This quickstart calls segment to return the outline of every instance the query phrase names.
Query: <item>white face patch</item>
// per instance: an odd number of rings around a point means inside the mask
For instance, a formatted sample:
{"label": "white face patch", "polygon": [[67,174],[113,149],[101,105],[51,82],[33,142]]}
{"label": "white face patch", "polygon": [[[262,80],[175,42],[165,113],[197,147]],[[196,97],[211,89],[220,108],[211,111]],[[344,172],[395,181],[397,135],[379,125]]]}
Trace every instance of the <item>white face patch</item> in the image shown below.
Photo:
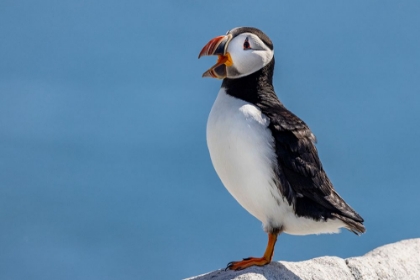
{"label": "white face patch", "polygon": [[237,36],[230,41],[227,50],[231,57],[233,62],[233,66],[227,67],[227,78],[238,78],[249,75],[259,70],[268,64],[272,60],[274,55],[274,51],[264,44],[264,43],[259,37],[254,34],[246,32],[248,33],[243,33]]}

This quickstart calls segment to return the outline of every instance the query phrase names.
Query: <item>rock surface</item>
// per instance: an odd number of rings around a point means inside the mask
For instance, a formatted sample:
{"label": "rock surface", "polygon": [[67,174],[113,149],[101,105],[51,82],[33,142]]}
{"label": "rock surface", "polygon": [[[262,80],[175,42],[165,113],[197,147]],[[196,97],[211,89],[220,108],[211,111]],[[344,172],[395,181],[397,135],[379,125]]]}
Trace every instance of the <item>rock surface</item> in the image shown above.
{"label": "rock surface", "polygon": [[243,280],[307,280],[369,280],[402,279],[407,280],[420,279],[420,238],[397,242],[380,247],[360,257],[354,257],[346,259],[342,259],[337,257],[322,257],[300,262],[273,262],[263,267],[251,267],[242,271],[228,271],[220,270],[187,279],[192,280],[226,280],[230,279]]}

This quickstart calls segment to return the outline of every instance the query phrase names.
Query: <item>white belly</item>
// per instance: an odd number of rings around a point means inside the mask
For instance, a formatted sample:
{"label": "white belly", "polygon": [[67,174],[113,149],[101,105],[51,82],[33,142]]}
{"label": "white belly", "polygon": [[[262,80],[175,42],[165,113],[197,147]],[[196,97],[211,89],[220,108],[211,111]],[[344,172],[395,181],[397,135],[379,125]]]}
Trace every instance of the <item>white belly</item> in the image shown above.
{"label": "white belly", "polygon": [[226,94],[222,87],[210,113],[207,125],[207,142],[212,162],[217,173],[224,185],[233,197],[250,213],[262,222],[266,230],[282,227],[284,232],[292,234],[304,234],[330,232],[337,232],[339,228],[345,225],[339,220],[330,220],[326,222],[316,222],[311,219],[299,217],[295,215],[292,207],[283,199],[274,182],[275,175],[273,170],[276,166],[277,160],[273,147],[273,138],[271,132],[268,128],[269,119],[254,105]]}

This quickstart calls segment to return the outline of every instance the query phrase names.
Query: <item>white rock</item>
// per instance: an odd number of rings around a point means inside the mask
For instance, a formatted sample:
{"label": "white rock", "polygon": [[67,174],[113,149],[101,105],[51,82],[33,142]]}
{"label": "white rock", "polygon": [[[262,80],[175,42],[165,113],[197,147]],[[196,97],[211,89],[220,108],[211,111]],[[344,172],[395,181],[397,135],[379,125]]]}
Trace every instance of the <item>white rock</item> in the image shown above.
{"label": "white rock", "polygon": [[406,240],[380,247],[368,253],[361,257],[355,257],[346,259],[342,259],[337,257],[322,257],[300,262],[273,262],[263,267],[251,267],[242,271],[229,271],[220,270],[187,279],[192,280],[226,280],[230,279],[241,280],[336,280],[371,280],[402,279],[407,280],[420,279],[420,238],[414,239]]}

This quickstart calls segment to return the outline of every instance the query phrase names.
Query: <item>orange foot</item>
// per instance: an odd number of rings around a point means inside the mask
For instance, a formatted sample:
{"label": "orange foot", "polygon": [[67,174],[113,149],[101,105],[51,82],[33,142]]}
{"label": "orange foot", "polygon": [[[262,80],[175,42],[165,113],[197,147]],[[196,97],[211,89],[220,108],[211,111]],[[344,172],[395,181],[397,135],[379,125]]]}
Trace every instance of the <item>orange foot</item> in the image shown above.
{"label": "orange foot", "polygon": [[264,257],[259,258],[251,257],[250,258],[246,258],[241,261],[237,261],[228,263],[226,269],[235,270],[242,270],[251,266],[263,266],[271,262],[271,260]]}
{"label": "orange foot", "polygon": [[258,266],[263,266],[270,263],[272,259],[274,251],[274,249],[278,234],[279,234],[280,230],[276,231],[274,231],[268,234],[268,242],[267,247],[263,256],[264,257],[258,258],[252,257],[243,259],[242,261],[230,262],[227,266],[225,270],[229,269],[234,270],[241,270],[255,265]]}

